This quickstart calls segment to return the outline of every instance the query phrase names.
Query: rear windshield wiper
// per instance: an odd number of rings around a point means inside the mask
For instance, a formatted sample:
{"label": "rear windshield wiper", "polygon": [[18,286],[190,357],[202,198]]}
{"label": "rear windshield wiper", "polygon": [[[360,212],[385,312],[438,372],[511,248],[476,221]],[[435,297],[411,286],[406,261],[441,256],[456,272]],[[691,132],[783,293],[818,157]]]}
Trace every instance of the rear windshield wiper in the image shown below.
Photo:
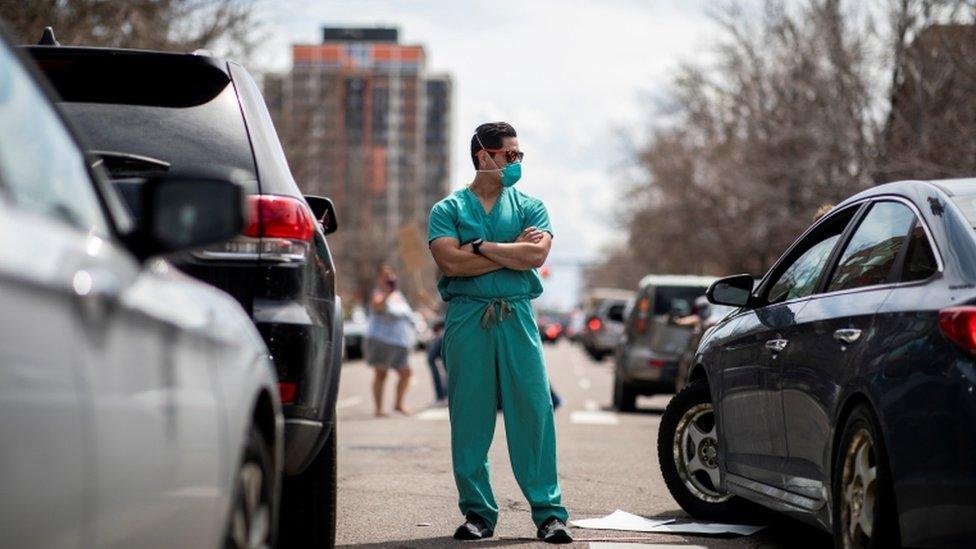
{"label": "rear windshield wiper", "polygon": [[90,154],[100,158],[95,163],[101,162],[112,178],[144,177],[167,172],[170,167],[170,163],[160,159],[136,154],[115,151],[97,150],[88,150]]}

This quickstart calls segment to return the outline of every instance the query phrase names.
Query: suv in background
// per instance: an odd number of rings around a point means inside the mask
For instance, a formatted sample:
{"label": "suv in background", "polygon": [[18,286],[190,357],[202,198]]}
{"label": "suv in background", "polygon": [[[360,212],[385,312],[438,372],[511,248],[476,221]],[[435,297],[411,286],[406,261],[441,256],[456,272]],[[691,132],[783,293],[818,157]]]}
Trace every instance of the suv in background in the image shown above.
{"label": "suv in background", "polygon": [[623,332],[624,319],[628,304],[633,298],[634,292],[626,290],[607,288],[595,288],[588,293],[584,303],[584,308],[586,321],[582,333],[579,338],[588,355],[594,360],[601,361],[607,356],[613,353]]}
{"label": "suv in background", "polygon": [[695,333],[695,328],[690,325],[679,325],[675,320],[692,314],[696,298],[704,295],[714,278],[688,275],[648,275],[641,280],[635,302],[629,313],[619,346],[616,350],[616,360],[614,380],[613,403],[619,411],[634,411],[637,395],[649,395],[674,392],[679,363]]}
{"label": "suv in background", "polygon": [[108,172],[136,219],[150,206],[140,200],[145,180],[159,175],[234,168],[256,175],[246,183],[251,221],[240,235],[229,241],[169,258],[182,270],[229,293],[244,307],[266,342],[276,368],[285,421],[284,479],[282,493],[281,538],[282,546],[333,546],[335,534],[336,470],[335,406],[342,358],[342,306],[335,292],[335,270],[325,236],[337,228],[332,202],[320,197],[303,197],[291,173],[258,86],[241,65],[204,54],[188,54],[106,48],[62,47],[48,37],[45,44],[25,48],[52,82],[61,99],[60,107],[81,133],[100,165]]}

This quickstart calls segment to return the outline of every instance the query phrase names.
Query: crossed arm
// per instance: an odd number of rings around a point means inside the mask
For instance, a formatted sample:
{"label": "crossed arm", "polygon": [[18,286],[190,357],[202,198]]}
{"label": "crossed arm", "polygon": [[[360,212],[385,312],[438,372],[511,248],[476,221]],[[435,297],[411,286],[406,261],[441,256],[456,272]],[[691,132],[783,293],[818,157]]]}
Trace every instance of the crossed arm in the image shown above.
{"label": "crossed arm", "polygon": [[457,239],[446,237],[435,239],[430,245],[433,257],[443,274],[454,277],[473,277],[505,268],[521,271],[541,267],[545,261],[551,248],[551,235],[534,227],[529,227],[523,231],[515,241],[510,243],[486,242],[480,246],[481,255],[474,254],[471,244],[461,245]]}

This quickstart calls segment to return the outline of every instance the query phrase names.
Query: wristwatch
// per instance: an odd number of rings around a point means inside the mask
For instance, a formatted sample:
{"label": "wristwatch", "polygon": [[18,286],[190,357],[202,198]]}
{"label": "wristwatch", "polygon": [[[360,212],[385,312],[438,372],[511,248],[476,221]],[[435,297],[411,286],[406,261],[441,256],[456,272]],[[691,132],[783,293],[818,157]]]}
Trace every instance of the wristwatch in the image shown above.
{"label": "wristwatch", "polygon": [[481,237],[477,239],[470,242],[474,251],[472,252],[478,255],[482,255],[480,250],[480,246],[484,243],[484,241]]}

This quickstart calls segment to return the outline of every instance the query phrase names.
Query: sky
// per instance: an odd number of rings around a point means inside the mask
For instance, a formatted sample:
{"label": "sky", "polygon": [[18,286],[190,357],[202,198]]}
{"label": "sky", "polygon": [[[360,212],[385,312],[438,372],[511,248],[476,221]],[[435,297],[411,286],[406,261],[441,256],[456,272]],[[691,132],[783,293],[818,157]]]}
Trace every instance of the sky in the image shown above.
{"label": "sky", "polygon": [[429,73],[448,72],[455,78],[451,190],[468,185],[474,173],[467,150],[470,137],[478,123],[500,120],[511,122],[519,134],[520,148],[526,153],[519,189],[546,203],[555,232],[545,293],[539,300],[540,307],[570,308],[578,299],[580,262],[598,259],[601,247],[623,237],[615,219],[625,186],[629,145],[652,123],[656,105],[666,97],[666,87],[679,63],[699,60],[707,54],[708,38],[717,28],[706,10],[716,3],[705,0],[613,0],[591,1],[551,0],[292,0],[265,3],[260,7],[268,38],[255,57],[256,69],[277,71],[290,69],[290,44],[321,42],[321,26],[392,26],[400,29],[400,43],[425,45]]}

